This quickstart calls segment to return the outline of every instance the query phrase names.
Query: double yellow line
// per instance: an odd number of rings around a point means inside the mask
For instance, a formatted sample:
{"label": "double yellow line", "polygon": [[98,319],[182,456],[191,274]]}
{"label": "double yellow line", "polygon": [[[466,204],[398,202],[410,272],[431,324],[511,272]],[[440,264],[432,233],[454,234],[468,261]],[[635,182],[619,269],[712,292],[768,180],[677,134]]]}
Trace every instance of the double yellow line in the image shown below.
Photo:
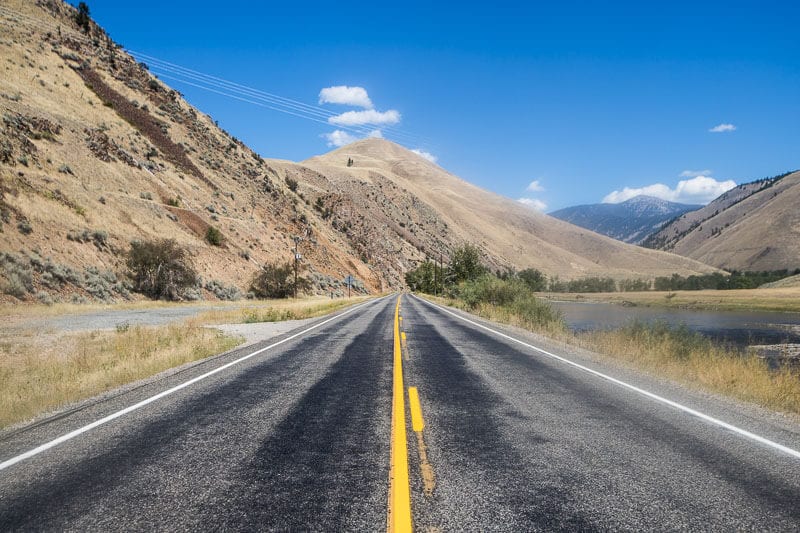
{"label": "double yellow line", "polygon": [[388,523],[388,531],[395,533],[412,531],[412,524],[410,494],[404,392],[401,347],[399,324],[399,313],[401,296],[398,296],[395,309],[394,322],[393,386],[391,453]]}

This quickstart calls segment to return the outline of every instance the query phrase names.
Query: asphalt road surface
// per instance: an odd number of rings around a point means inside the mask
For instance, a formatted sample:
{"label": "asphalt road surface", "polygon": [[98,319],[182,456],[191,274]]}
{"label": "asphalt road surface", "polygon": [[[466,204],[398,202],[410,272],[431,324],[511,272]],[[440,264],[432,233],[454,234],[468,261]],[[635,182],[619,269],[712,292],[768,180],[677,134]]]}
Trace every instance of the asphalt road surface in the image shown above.
{"label": "asphalt road surface", "polygon": [[[403,419],[394,422],[406,428],[411,520],[417,530],[720,530],[799,530],[800,522],[800,425],[789,419],[620,369],[582,353],[573,353],[535,336],[436,307],[405,294],[399,311],[402,340]],[[379,531],[387,529],[387,516],[398,516],[390,490],[390,476],[397,478],[397,427],[392,426],[395,374],[395,295],[316,321],[269,341],[219,356],[125,392],[0,437],[0,531],[19,530],[264,530]],[[414,386],[419,404],[407,393]]]}

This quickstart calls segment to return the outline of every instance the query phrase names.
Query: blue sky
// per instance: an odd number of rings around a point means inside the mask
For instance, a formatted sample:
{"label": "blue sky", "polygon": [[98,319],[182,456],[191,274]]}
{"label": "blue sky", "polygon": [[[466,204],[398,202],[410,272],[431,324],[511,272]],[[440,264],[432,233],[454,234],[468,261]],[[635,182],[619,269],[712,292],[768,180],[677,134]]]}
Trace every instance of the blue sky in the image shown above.
{"label": "blue sky", "polygon": [[[341,121],[385,121],[363,125],[363,132],[378,130],[386,138],[433,155],[442,167],[480,186],[547,211],[571,205],[622,200],[641,191],[680,201],[704,201],[733,184],[800,168],[800,37],[800,2],[679,2],[496,2],[476,3],[240,2],[186,2],[89,0],[91,15],[124,47],[147,57],[144,62],[195,105],[265,157],[299,160],[331,150],[331,141],[343,141]],[[177,72],[163,61],[305,104],[328,114],[355,113],[336,119],[340,124],[317,122],[220,95],[168,77]],[[324,92],[337,105],[320,97],[322,89],[344,86],[352,89]]]}

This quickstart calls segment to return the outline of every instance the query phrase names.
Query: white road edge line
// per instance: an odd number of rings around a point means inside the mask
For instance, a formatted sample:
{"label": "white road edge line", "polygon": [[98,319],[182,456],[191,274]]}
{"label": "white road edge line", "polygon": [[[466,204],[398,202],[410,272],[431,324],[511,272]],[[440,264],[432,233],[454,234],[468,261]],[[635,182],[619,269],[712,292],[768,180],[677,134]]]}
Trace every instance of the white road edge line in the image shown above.
{"label": "white road edge line", "polygon": [[461,316],[443,307],[416,296],[414,298],[468,323],[545,355],[549,357],[620,386],[698,418],[733,432],[741,436],[780,451],[796,458],[800,459],[800,451],[788,447],[775,442],[683,405],[597,371],[500,332]]}
{"label": "white road edge line", "polygon": [[0,472],[20,462],[35,456],[91,430],[143,407],[203,380],[264,352],[290,341],[367,305],[387,298],[383,297],[353,307],[335,316],[325,320],[291,336],[274,343],[221,366],[217,368],[164,391],[77,429],[12,458],[0,463]]}

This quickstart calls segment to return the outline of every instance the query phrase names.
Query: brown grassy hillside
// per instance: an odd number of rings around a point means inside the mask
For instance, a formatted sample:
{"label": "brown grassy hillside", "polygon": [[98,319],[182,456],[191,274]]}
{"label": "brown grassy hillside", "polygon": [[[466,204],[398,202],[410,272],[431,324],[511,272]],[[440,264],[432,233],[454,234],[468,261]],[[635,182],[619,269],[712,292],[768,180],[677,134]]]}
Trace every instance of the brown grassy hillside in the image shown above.
{"label": "brown grassy hillside", "polygon": [[[309,159],[302,164],[317,171],[322,180],[316,185],[351,195],[351,200],[370,207],[370,218],[390,224],[394,233],[412,236],[405,242],[415,242],[417,249],[434,257],[441,251],[446,257],[457,243],[465,241],[476,243],[483,252],[487,262],[496,267],[535,267],[550,275],[569,279],[587,276],[610,276],[618,279],[660,276],[678,272],[705,273],[713,270],[705,265],[670,254],[648,250],[625,244],[534,211],[517,202],[486,191],[466,182],[419,156],[393,143],[380,139],[365,139],[322,156]],[[354,165],[346,166],[350,158]]]}
{"label": "brown grassy hillside", "polygon": [[794,269],[800,266],[800,171],[742,185],[727,192],[700,210],[685,214],[650,237],[645,245],[669,251],[729,270],[765,270]]}
{"label": "brown grassy hillside", "polygon": [[[293,235],[305,237],[300,249],[320,291],[351,273],[373,290],[382,290],[387,278],[359,259],[342,234],[320,219],[304,199],[286,185],[287,175],[300,179],[304,170],[266,161],[214,124],[212,119],[196,110],[116,46],[94,23],[87,36],[73,23],[74,9],[59,1],[12,0],[1,5],[0,15],[3,31],[0,40],[0,111],[2,118],[0,133],[0,242],[2,283],[23,299],[79,295],[93,298],[105,293],[98,283],[118,296],[122,291],[123,254],[131,240],[168,236],[189,248],[199,271],[212,291],[234,284],[243,290],[260,263],[292,259]],[[225,238],[221,246],[212,246],[204,240],[208,226],[219,228]]]}

